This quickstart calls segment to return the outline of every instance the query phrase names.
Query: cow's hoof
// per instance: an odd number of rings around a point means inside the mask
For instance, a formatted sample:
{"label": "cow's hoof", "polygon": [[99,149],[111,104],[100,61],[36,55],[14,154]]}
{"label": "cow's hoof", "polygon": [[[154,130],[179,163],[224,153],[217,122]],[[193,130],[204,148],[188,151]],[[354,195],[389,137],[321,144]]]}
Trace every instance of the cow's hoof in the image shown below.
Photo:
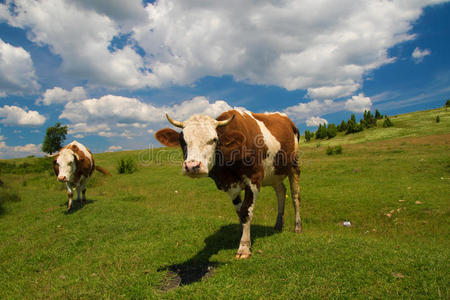
{"label": "cow's hoof", "polygon": [[283,226],[282,222],[281,224],[277,222],[274,227],[274,230],[277,231],[282,231],[283,227]]}
{"label": "cow's hoof", "polygon": [[251,254],[250,250],[248,246],[240,246],[240,247],[235,257],[238,259],[246,259],[250,258]]}
{"label": "cow's hoof", "polygon": [[237,253],[235,257],[237,258],[235,259],[246,259],[250,258],[251,254],[252,253],[245,254],[241,254]]}
{"label": "cow's hoof", "polygon": [[302,233],[302,228],[300,227],[295,227],[295,231],[294,229],[295,233]]}

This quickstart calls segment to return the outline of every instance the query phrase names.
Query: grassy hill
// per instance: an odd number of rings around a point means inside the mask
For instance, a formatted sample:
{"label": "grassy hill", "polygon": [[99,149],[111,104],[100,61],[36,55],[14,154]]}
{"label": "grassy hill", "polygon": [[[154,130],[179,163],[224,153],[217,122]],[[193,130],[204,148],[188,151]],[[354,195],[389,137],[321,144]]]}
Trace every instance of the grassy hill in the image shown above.
{"label": "grassy hill", "polygon": [[[36,166],[46,164],[40,159],[11,160],[19,164],[28,162],[36,171],[27,173],[27,166],[17,174],[1,165],[0,234],[0,298],[265,298],[450,298],[449,228],[450,212],[450,113],[441,109],[392,117],[395,127],[370,129],[358,134],[337,137],[329,141],[302,143],[301,211],[304,233],[293,234],[293,208],[288,197],[284,230],[280,233],[272,230],[276,217],[276,199],[272,188],[263,188],[255,207],[252,229],[252,257],[248,260],[234,259],[240,236],[240,227],[231,202],[209,179],[194,180],[180,175],[181,154],[178,150],[133,151],[96,154],[96,163],[112,171],[113,176],[106,177],[96,173],[88,185],[88,204],[69,213],[65,213],[66,193],[62,185],[57,182],[50,169],[42,171]],[[120,175],[115,169],[119,160],[130,158],[138,162],[138,170],[132,174]],[[343,154],[330,156],[325,154],[326,144],[343,145]],[[342,227],[343,221],[351,221],[352,227]],[[441,119],[441,123],[434,123],[437,112]]]}

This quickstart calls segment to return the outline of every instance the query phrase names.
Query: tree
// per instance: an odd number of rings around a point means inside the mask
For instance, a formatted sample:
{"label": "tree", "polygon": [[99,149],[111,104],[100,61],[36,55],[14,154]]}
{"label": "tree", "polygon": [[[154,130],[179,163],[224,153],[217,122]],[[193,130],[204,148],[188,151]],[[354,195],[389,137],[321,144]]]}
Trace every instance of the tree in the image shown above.
{"label": "tree", "polygon": [[334,137],[337,135],[337,129],[335,124],[328,124],[327,135],[329,139],[330,139]]}
{"label": "tree", "polygon": [[440,117],[438,116],[440,115],[436,116],[436,123],[439,123],[440,121]]}
{"label": "tree", "polygon": [[378,119],[376,120],[381,119],[384,117],[380,114],[380,113],[378,109],[376,109],[375,115],[375,119]]}
{"label": "tree", "polygon": [[305,130],[305,141],[308,142],[310,141],[311,137],[311,132],[309,130]]}
{"label": "tree", "polygon": [[339,132],[343,132],[347,130],[348,125],[346,121],[342,120],[341,124],[337,127],[337,131]]}
{"label": "tree", "polygon": [[68,130],[67,126],[61,126],[61,125],[60,121],[53,126],[47,128],[46,133],[43,144],[41,150],[46,153],[51,154],[57,151],[59,151],[62,146],[63,143],[66,138],[66,133],[67,135]]}
{"label": "tree", "polygon": [[450,107],[450,99],[447,99],[446,102],[445,107]]}

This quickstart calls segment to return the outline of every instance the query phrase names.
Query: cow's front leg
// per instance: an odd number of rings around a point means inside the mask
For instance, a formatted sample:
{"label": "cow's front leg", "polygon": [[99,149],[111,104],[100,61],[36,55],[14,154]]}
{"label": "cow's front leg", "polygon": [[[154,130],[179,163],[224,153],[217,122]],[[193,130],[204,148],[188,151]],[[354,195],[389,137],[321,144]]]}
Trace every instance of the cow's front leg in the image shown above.
{"label": "cow's front leg", "polygon": [[229,190],[228,189],[227,193],[231,199],[236,211],[237,214],[239,218],[240,216],[240,210],[242,205],[241,192],[242,189],[241,188],[238,184],[233,184]]}
{"label": "cow's front leg", "polygon": [[73,189],[68,181],[67,183],[66,181],[66,185],[68,197],[68,202],[67,211],[71,211],[70,210],[72,206],[73,194]]}
{"label": "cow's front leg", "polygon": [[258,187],[254,184],[250,184],[245,187],[245,196],[240,208],[239,216],[242,226],[242,234],[238,251],[235,257],[243,259],[249,258],[251,254],[250,250],[251,244],[250,229],[251,221],[253,214],[253,210],[255,201],[258,195]]}

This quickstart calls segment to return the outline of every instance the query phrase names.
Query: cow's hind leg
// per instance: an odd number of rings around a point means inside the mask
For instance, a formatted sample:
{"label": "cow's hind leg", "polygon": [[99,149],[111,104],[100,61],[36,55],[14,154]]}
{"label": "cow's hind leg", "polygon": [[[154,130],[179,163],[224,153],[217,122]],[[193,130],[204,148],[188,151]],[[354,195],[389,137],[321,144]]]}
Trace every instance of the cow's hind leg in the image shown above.
{"label": "cow's hind leg", "polygon": [[253,215],[253,211],[254,203],[257,197],[259,191],[255,184],[250,184],[245,187],[245,195],[244,200],[240,208],[239,216],[242,226],[242,234],[238,251],[235,257],[243,259],[249,258],[251,254],[250,249],[251,246],[250,231],[251,220]]}
{"label": "cow's hind leg", "polygon": [[291,170],[291,172],[289,175],[290,186],[292,199],[295,212],[295,232],[299,234],[302,230],[302,224],[300,216],[300,201],[301,203],[300,188],[299,184],[300,176],[300,169],[298,166],[294,166]]}
{"label": "cow's hind leg", "polygon": [[276,222],[275,226],[275,230],[281,231],[283,227],[284,221],[284,210],[285,206],[286,188],[283,182],[280,182],[279,184],[273,187],[275,191],[277,197],[278,203],[278,213]]}
{"label": "cow's hind leg", "polygon": [[81,203],[82,205],[86,203],[86,180],[83,180],[80,185],[80,189],[82,193]]}
{"label": "cow's hind leg", "polygon": [[73,190],[69,183],[66,183],[68,199],[68,202],[67,211],[71,211],[70,210],[72,206],[73,194]]}

